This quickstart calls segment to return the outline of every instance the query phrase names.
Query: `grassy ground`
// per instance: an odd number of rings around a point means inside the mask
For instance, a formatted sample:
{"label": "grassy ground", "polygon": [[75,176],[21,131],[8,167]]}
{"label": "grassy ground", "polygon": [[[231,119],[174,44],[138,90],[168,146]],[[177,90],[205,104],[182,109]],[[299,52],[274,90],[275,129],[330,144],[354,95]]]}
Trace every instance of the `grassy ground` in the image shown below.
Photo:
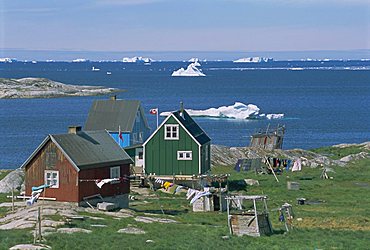
{"label": "grassy ground", "polygon": [[[163,218],[161,208],[166,213],[164,217],[179,221],[175,224],[164,224],[156,223],[148,224],[137,222],[132,218],[115,219],[105,215],[92,215],[101,217],[105,220],[93,220],[75,221],[71,226],[93,230],[92,234],[54,234],[47,236],[45,243],[56,249],[144,249],[148,248],[155,249],[322,249],[369,249],[370,229],[370,160],[362,160],[343,168],[335,167],[335,173],[328,173],[333,179],[324,180],[320,179],[321,169],[305,169],[298,173],[284,173],[278,176],[280,183],[276,182],[272,175],[256,175],[252,173],[237,173],[230,167],[219,167],[214,169],[213,173],[231,173],[230,182],[235,191],[250,195],[255,194],[264,194],[269,197],[268,204],[270,212],[270,217],[274,230],[274,235],[255,238],[246,236],[240,237],[232,236],[228,239],[222,239],[222,236],[228,235],[227,218],[226,213],[213,212],[207,213],[194,213],[184,194],[176,195],[163,194],[157,190],[158,199],[147,199],[145,204],[142,199],[129,205],[136,215],[148,216],[144,213],[154,213]],[[0,249],[5,249],[20,243],[32,243],[32,235],[26,230],[0,231]],[[294,230],[288,233],[284,233],[284,226],[278,220],[278,215],[275,209],[286,202],[292,204],[295,215]],[[118,229],[133,226],[144,230],[147,234],[141,235],[117,234]],[[246,178],[258,179],[261,186],[239,187],[235,184]],[[287,190],[287,181],[295,181],[300,183],[300,191]],[[306,205],[297,205],[296,198],[303,197],[318,204]],[[91,224],[106,224],[107,228],[93,228]],[[153,240],[153,243],[146,243],[146,240]],[[298,222],[297,218],[303,219]]]}

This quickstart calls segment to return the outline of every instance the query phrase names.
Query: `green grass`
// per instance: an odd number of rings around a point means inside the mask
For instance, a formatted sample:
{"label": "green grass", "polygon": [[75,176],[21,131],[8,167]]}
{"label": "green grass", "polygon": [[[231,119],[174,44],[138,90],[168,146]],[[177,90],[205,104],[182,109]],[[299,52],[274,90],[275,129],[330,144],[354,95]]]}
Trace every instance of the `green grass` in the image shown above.
{"label": "green grass", "polygon": [[[335,147],[324,147],[311,150],[312,151],[319,154],[325,155],[333,159],[337,160],[348,155],[352,154],[356,154],[367,150],[365,150],[360,146],[351,146],[343,148]],[[368,149],[367,152],[370,152]]]}
{"label": "green grass", "polygon": [[[227,224],[227,213],[212,212],[204,213],[194,213],[184,194],[174,195],[166,194],[159,191],[156,192],[158,199],[146,199],[147,203],[142,200],[131,203],[130,208],[135,212],[135,216],[149,216],[144,213],[151,213],[157,216],[177,220],[177,224],[144,223],[135,221],[133,217],[116,219],[106,215],[99,214],[79,213],[83,215],[89,215],[103,218],[103,220],[93,220],[88,218],[83,221],[74,221],[69,227],[78,227],[93,230],[91,234],[76,233],[71,235],[63,234],[54,234],[47,236],[45,244],[49,245],[56,249],[192,249],[369,249],[370,229],[370,160],[361,160],[344,167],[334,167],[335,173],[328,173],[333,179],[324,180],[320,179],[321,169],[308,169],[304,168],[302,172],[284,173],[278,176],[279,184],[272,175],[256,175],[252,172],[237,173],[230,167],[220,167],[213,169],[213,173],[230,173],[230,184],[232,191],[250,195],[257,194],[264,194],[268,196],[268,205],[270,212],[270,217],[274,230],[274,235],[254,238],[246,236],[241,237],[231,236],[228,240],[221,237],[229,234]],[[25,230],[0,231],[0,249],[7,249],[16,244],[33,242],[32,234]],[[295,217],[293,230],[288,233],[284,233],[284,226],[278,220],[276,209],[286,202],[292,204]],[[142,235],[117,234],[118,230],[130,225],[142,229],[147,233]],[[251,178],[260,181],[260,186],[237,186],[244,178]],[[320,201],[323,203],[312,205],[297,205],[296,198],[303,197],[311,201]],[[287,181],[299,182],[300,190],[287,190]],[[91,224],[105,224],[107,228],[94,228]],[[302,180],[302,177],[312,177],[312,180]],[[153,240],[155,243],[146,243],[146,240]],[[296,218],[303,218],[297,222]]]}
{"label": "green grass", "polygon": [[0,170],[0,180],[4,178],[10,171],[11,173],[11,170]]}

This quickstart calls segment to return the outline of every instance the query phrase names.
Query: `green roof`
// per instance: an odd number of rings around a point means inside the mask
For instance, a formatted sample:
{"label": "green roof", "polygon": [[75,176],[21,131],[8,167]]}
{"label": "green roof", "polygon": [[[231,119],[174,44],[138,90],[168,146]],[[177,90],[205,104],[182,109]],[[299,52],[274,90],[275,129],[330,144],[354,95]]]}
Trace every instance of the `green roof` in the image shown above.
{"label": "green roof", "polygon": [[[143,112],[141,108],[140,101],[134,100],[95,100],[89,112],[87,120],[84,129],[88,131],[99,130],[118,131],[120,126],[122,132],[131,132],[134,126],[136,117],[138,110],[143,113]],[[146,126],[149,127],[146,119],[144,115],[145,114],[141,114],[144,120]]]}
{"label": "green roof", "polygon": [[172,113],[177,119],[188,131],[198,142],[198,143],[202,145],[210,141],[212,140],[208,137],[208,136],[202,129],[191,117],[185,110],[181,113],[181,111],[180,110]]}
{"label": "green roof", "polygon": [[69,134],[49,135],[53,142],[57,144],[62,150],[67,155],[77,168],[81,169],[108,165],[132,163],[131,159],[124,150],[122,150],[118,144],[114,140],[106,131],[81,131],[74,134]]}

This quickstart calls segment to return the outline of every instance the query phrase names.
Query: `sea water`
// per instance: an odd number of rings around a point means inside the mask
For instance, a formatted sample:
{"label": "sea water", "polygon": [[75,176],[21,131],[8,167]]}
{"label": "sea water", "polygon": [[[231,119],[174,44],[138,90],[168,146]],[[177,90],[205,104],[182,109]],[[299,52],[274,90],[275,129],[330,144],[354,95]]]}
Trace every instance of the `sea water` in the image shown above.
{"label": "sea water", "polygon": [[[150,65],[114,62],[91,62],[79,63],[57,62],[48,63],[44,62],[32,63],[17,62],[0,64],[0,78],[42,77],[69,84],[105,86],[127,90],[117,93],[117,98],[140,100],[146,113],[152,131],[156,130],[156,117],[149,114],[149,109],[158,108],[160,112],[178,110],[182,101],[185,108],[200,110],[232,105],[236,102],[258,105],[261,113],[281,113],[285,115],[283,119],[263,120],[245,120],[206,118],[194,118],[212,139],[212,143],[231,146],[249,146],[250,137],[256,130],[276,127],[279,123],[286,126],[286,133],[283,145],[283,149],[298,148],[308,149],[342,143],[358,143],[370,140],[370,61],[282,61],[261,64],[222,62],[201,62],[206,77],[171,77],[171,73],[178,68],[187,66],[188,62],[154,62]],[[109,98],[106,96],[39,99],[0,99],[0,168],[17,168],[24,162],[48,134],[66,133],[68,125],[84,125],[90,107],[94,100]],[[99,68],[101,71],[91,71],[92,67]],[[162,122],[164,117],[159,117]]]}

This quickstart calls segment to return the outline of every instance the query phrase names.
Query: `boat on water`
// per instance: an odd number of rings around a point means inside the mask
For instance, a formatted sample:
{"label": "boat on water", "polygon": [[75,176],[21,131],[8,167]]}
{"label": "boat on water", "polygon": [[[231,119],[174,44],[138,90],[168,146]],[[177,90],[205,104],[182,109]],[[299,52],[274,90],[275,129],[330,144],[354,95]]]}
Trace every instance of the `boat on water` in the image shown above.
{"label": "boat on water", "polygon": [[111,75],[113,73],[109,71],[106,72],[107,75]]}
{"label": "boat on water", "polygon": [[99,68],[95,68],[93,65],[92,70],[93,71],[100,71],[100,69]]}

